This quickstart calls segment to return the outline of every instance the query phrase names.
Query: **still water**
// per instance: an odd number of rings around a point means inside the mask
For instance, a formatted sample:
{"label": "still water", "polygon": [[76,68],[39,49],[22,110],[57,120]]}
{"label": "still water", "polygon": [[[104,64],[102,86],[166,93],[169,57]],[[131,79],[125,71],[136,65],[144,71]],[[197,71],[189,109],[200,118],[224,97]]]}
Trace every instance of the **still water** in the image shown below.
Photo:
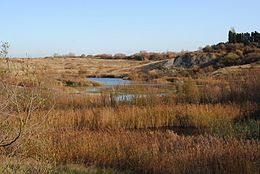
{"label": "still water", "polygon": [[123,85],[127,85],[131,83],[131,81],[129,80],[124,80],[120,78],[88,78],[89,80],[100,83],[104,85],[113,86]]}
{"label": "still water", "polygon": [[[153,84],[145,82],[142,82],[138,84],[134,83],[133,84],[131,80],[124,80],[120,78],[89,78],[87,79],[102,84],[102,86],[92,87],[87,88],[86,91],[87,94],[98,94],[102,92],[102,91],[109,90],[107,91],[113,92],[115,87],[120,86],[146,86],[144,87],[153,86],[159,86],[160,88],[168,86],[164,84]],[[134,93],[128,92],[124,92],[118,93],[118,92],[113,96],[116,101],[130,101],[134,99],[135,98],[142,98],[147,96],[149,94],[144,93],[138,94],[138,95]],[[166,93],[159,92],[154,95],[162,96],[169,95]]]}

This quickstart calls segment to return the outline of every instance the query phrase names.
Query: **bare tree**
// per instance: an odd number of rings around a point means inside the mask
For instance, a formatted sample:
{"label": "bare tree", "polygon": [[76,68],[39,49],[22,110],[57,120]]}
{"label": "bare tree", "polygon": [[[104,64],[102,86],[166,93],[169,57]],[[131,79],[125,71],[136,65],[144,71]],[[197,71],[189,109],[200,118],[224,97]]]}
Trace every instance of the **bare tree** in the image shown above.
{"label": "bare tree", "polygon": [[234,27],[230,27],[230,31],[233,33],[236,33],[236,31]]}
{"label": "bare tree", "polygon": [[11,45],[7,42],[2,42],[1,40],[0,51],[0,57],[4,58],[6,61],[8,66],[8,70],[10,70],[10,67],[8,55],[10,46]]}
{"label": "bare tree", "polygon": [[[0,148],[4,148],[9,147],[14,144],[20,139],[23,138],[23,140],[29,138],[32,134],[37,133],[37,129],[47,120],[49,114],[53,108],[54,104],[50,97],[47,97],[50,93],[44,89],[38,88],[27,87],[22,87],[17,84],[11,84],[5,81],[4,78],[1,78],[0,83]],[[41,113],[39,118],[33,118],[33,113]],[[15,154],[15,149],[10,152]],[[24,141],[20,141],[20,144],[24,143]],[[17,149],[19,148],[19,145],[16,145]]]}
{"label": "bare tree", "polygon": [[7,58],[8,52],[9,52],[10,44],[7,42],[1,42],[0,52],[0,56],[3,58]]}

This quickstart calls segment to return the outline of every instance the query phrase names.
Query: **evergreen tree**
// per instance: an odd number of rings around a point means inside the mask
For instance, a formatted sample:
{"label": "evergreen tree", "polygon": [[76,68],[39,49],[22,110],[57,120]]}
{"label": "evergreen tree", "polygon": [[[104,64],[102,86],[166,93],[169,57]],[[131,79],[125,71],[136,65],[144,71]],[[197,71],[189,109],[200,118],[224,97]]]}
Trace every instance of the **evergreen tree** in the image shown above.
{"label": "evergreen tree", "polygon": [[228,39],[229,43],[235,43],[236,41],[236,33],[234,33],[231,29],[229,32]]}

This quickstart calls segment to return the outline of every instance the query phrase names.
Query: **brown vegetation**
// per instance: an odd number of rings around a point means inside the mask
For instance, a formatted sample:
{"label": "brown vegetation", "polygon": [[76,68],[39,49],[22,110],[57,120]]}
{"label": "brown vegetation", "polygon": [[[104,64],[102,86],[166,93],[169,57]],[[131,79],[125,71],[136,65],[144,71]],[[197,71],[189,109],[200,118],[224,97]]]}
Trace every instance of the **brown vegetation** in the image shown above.
{"label": "brown vegetation", "polygon": [[[114,169],[124,173],[257,173],[260,169],[260,136],[259,132],[260,124],[259,110],[260,100],[259,69],[250,67],[230,69],[225,69],[228,73],[217,72],[211,77],[199,67],[184,70],[161,69],[162,61],[154,63],[144,61],[89,59],[82,55],[83,58],[12,59],[9,66],[2,60],[0,65],[1,69],[0,94],[0,173],[53,173],[70,172],[65,166],[77,165],[87,170],[94,166],[107,173]],[[137,83],[132,85],[114,87],[113,90],[107,89],[96,95],[68,93],[63,88],[69,88],[99,85],[93,82],[86,80],[86,76],[124,77],[127,73],[134,80],[148,80],[155,79],[166,84],[157,84],[141,85]],[[247,48],[238,44],[221,44],[215,47],[204,47],[201,59],[210,57],[214,59],[221,55],[225,58],[236,62],[241,56],[250,57],[252,53],[258,56],[257,49]],[[161,55],[141,52],[138,59],[158,60]],[[116,97],[122,94],[131,94],[131,99],[120,100]],[[186,73],[176,77],[175,71]],[[115,56],[119,59],[124,58],[123,53]],[[216,67],[210,65],[209,72],[213,71]],[[79,169],[75,169],[75,173],[79,173]],[[190,76],[194,71],[196,75]]]}
{"label": "brown vegetation", "polygon": [[[235,74],[222,79],[201,78],[196,80],[189,78],[185,79],[176,86],[161,87],[155,86],[146,87],[138,86],[119,87],[112,91],[105,92],[101,95],[82,95],[62,93],[57,91],[49,92],[53,95],[48,95],[44,92],[40,92],[45,86],[19,88],[24,97],[19,97],[19,103],[20,116],[26,119],[30,112],[30,118],[21,138],[17,139],[14,143],[0,149],[1,173],[6,173],[16,171],[27,173],[45,173],[54,172],[57,166],[72,164],[78,164],[86,167],[93,166],[131,171],[138,173],[257,173],[260,168],[259,163],[260,159],[259,128],[259,96],[258,92],[260,88],[258,81],[259,75],[249,71],[239,75]],[[116,101],[116,94],[123,92],[132,92],[135,96],[132,100]],[[1,131],[8,131],[13,127],[16,133],[17,124],[13,121],[8,123],[9,130],[1,126]],[[4,97],[6,88],[1,87],[2,91],[1,96],[3,101],[15,101]],[[26,91],[36,94],[40,100],[33,101]],[[165,96],[155,95],[159,92],[173,92]],[[48,112],[54,103],[46,96],[53,97],[55,105],[52,111]],[[7,110],[18,116],[13,108],[9,106]],[[46,112],[48,116],[47,121],[42,121]],[[1,110],[1,119],[6,111]],[[31,102],[32,110],[27,108]],[[146,90],[146,95],[139,95]],[[9,84],[7,79],[3,84]]]}

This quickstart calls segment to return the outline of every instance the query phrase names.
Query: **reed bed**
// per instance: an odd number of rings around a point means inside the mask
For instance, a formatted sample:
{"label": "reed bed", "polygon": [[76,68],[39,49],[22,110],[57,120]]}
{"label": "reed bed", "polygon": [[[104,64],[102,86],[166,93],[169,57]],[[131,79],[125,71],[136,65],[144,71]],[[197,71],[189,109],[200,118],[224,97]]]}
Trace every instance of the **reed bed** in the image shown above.
{"label": "reed bed", "polygon": [[151,128],[174,127],[183,127],[187,128],[191,127],[200,128],[213,126],[214,123],[221,122],[225,122],[230,123],[234,119],[238,117],[240,112],[239,108],[235,105],[229,104],[231,105],[211,104],[205,105],[191,104],[187,105],[181,104],[176,105],[159,105],[147,107],[138,106],[122,105],[115,107],[107,106],[95,108],[73,109],[56,109],[52,112],[49,120],[49,124],[55,127],[67,127],[75,130],[88,129],[92,130],[99,129],[110,129],[114,130],[119,129],[142,129]]}
{"label": "reed bed", "polygon": [[49,143],[50,147],[44,153],[53,159],[57,164],[78,163],[87,165],[92,164],[103,167],[125,169],[131,170],[137,173],[226,173],[256,173],[259,171],[260,149],[260,143],[257,141],[240,141],[236,139],[225,139],[208,136],[180,136],[171,131],[162,132],[154,131],[147,131],[143,132],[135,131],[73,131],[61,130],[63,131],[48,132]]}
{"label": "reed bed", "polygon": [[[1,121],[1,129],[0,144],[7,142],[17,135],[18,125],[22,126],[20,138],[10,145],[0,147],[0,173],[54,173],[60,166],[73,164],[82,166],[87,168],[93,166],[103,169],[114,169],[122,171],[137,173],[216,173],[260,173],[260,155],[259,82],[259,76],[251,74],[242,76],[239,84],[233,77],[219,80],[205,79],[199,81],[189,78],[177,83],[176,87],[164,88],[160,91],[160,87],[143,87],[133,86],[115,88],[114,90],[95,95],[77,94],[70,94],[57,89],[53,91],[47,88],[27,87],[16,87],[14,91],[12,84],[6,89],[6,85],[0,86],[0,99],[2,103],[0,110],[0,119],[6,121],[6,125]],[[128,92],[134,93],[131,100],[120,101],[116,99],[117,95]],[[158,92],[167,92],[167,95],[158,95]],[[139,95],[145,91],[145,95]]]}

